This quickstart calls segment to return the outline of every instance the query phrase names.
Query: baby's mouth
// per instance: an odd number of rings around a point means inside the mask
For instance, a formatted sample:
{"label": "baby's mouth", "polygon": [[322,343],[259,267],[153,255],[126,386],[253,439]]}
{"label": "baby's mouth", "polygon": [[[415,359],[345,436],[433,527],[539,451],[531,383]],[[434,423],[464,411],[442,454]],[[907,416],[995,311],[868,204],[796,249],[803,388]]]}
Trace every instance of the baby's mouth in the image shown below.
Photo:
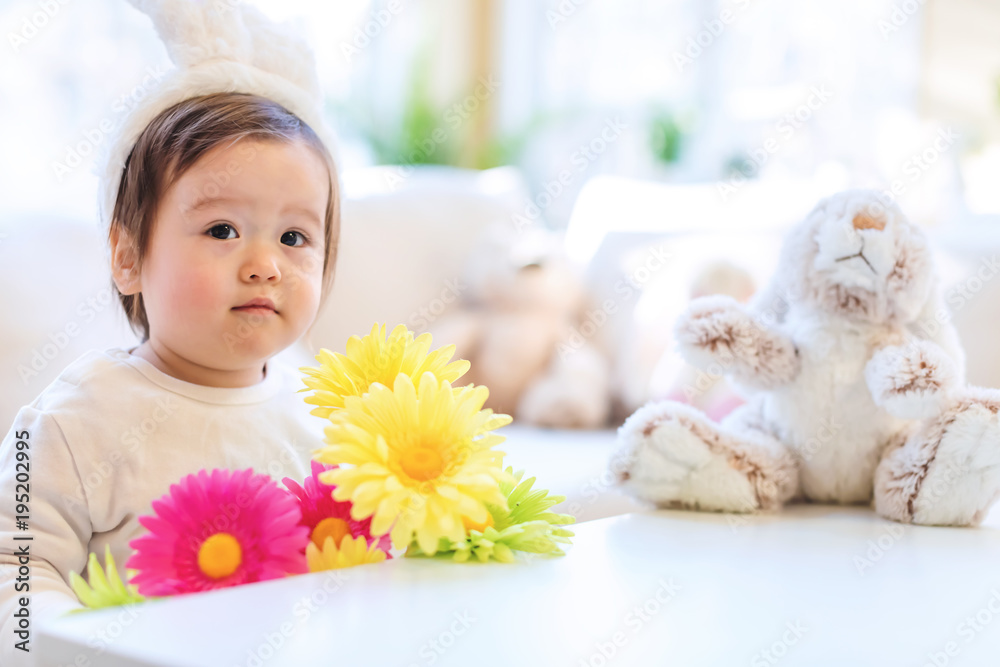
{"label": "baby's mouth", "polygon": [[249,301],[240,306],[232,308],[232,310],[240,312],[265,313],[278,313],[273,303],[270,299],[262,298],[257,298]]}
{"label": "baby's mouth", "polygon": [[270,313],[278,314],[276,310],[272,308],[264,306],[244,306],[231,309],[238,312]]}

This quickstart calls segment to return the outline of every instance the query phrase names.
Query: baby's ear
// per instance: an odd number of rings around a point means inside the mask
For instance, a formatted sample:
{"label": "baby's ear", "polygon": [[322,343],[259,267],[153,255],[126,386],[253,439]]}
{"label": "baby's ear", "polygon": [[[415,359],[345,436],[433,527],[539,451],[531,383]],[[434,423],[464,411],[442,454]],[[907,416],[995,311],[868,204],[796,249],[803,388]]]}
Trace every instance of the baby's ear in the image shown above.
{"label": "baby's ear", "polygon": [[113,225],[110,234],[112,277],[119,291],[123,295],[135,294],[141,291],[140,273],[138,269],[138,249],[133,239],[120,225]]}

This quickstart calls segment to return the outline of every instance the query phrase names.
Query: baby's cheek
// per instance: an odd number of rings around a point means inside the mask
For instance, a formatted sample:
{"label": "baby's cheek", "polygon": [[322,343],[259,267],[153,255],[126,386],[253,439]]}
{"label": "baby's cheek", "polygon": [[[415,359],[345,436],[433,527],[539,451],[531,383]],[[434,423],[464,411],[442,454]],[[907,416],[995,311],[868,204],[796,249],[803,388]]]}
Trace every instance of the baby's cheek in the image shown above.
{"label": "baby's cheek", "polygon": [[183,273],[176,278],[172,292],[171,305],[176,312],[203,312],[217,309],[224,305],[228,308],[236,304],[229,304],[224,297],[221,282],[209,272],[196,270],[191,270]]}
{"label": "baby's cheek", "polygon": [[317,249],[307,255],[294,263],[294,274],[301,279],[313,280],[320,279],[322,275],[325,256],[322,252]]}
{"label": "baby's cheek", "polygon": [[287,276],[287,288],[301,298],[313,298],[318,300],[322,284],[323,262],[322,256],[310,257],[303,261],[294,264],[289,276]]}

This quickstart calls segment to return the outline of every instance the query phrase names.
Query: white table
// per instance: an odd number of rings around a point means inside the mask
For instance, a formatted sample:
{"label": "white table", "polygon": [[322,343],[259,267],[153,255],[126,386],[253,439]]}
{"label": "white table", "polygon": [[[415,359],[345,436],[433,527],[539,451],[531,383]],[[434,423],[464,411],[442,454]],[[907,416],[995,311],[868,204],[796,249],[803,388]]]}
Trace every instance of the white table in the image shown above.
{"label": "white table", "polygon": [[976,529],[921,528],[888,523],[862,508],[794,507],[779,515],[749,517],[744,524],[730,516],[667,511],[631,514],[578,525],[575,542],[566,558],[541,558],[514,565],[456,563],[408,558],[340,571],[340,580],[323,573],[147,604],[133,616],[118,609],[66,617],[42,630],[39,645],[44,665],[66,665],[83,655],[92,658],[96,633],[117,636],[93,664],[110,667],[121,665],[301,666],[310,665],[534,665],[601,666],[642,665],[995,665],[1000,663],[1000,529],[993,526]]}
{"label": "white table", "polygon": [[580,521],[590,521],[646,509],[644,504],[619,490],[608,465],[616,448],[616,431],[612,429],[592,430],[544,429],[514,423],[498,431],[508,439],[495,449],[506,453],[503,465],[526,471],[526,477],[536,477],[536,488],[549,489],[552,493],[566,497],[566,501],[554,507],[553,511],[573,514]]}

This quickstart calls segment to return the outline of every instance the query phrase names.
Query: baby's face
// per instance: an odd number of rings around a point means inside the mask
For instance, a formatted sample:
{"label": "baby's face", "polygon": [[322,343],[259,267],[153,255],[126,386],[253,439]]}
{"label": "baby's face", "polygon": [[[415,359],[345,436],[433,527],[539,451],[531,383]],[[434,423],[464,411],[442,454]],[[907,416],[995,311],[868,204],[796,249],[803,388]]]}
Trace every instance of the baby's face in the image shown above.
{"label": "baby's face", "polygon": [[264,142],[244,140],[232,145],[219,146],[207,153],[168,189],[160,204],[141,271],[141,290],[150,328],[150,339],[184,360],[209,369],[228,371],[259,370],[266,359],[295,342],[314,320],[318,310],[325,253],[324,230],[329,183],[328,169],[322,159],[303,143]]}

